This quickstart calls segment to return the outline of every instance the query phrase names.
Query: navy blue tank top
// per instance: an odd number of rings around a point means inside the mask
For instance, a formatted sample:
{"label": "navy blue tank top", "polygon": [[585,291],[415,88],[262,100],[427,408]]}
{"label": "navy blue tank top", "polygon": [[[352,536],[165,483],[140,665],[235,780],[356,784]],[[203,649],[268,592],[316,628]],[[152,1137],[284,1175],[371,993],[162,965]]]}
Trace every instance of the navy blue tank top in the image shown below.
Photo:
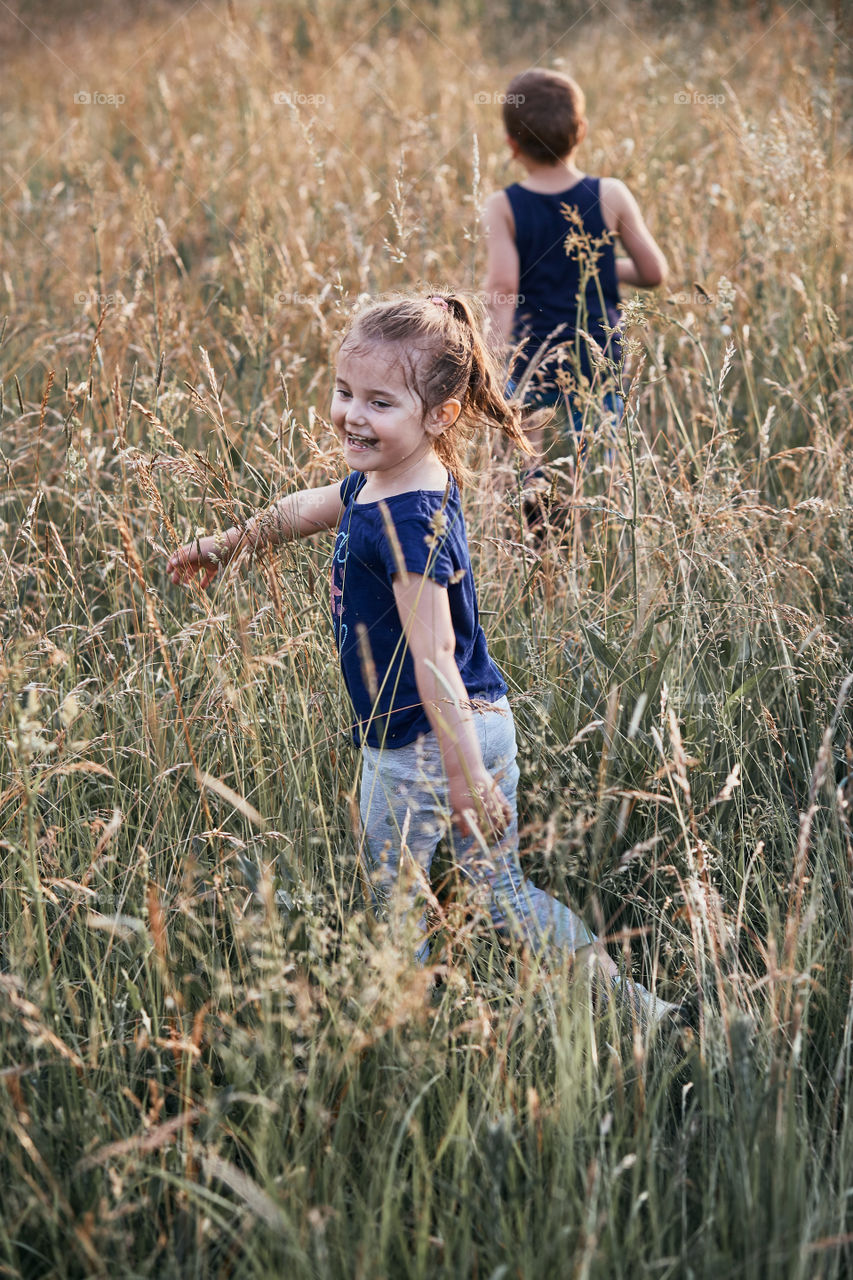
{"label": "navy blue tank top", "polygon": [[[612,232],[606,226],[600,204],[600,179],[586,176],[564,192],[549,194],[533,192],[516,183],[506,188],[515,224],[515,238],[520,260],[519,301],[515,310],[513,344],[524,343],[520,362],[512,375],[517,380],[544,343],[545,351],[536,361],[541,371],[533,380],[533,394],[555,388],[554,374],[559,347],[561,360],[569,369],[592,380],[593,374],[586,341],[577,332],[578,328],[587,331],[617,366],[621,360],[620,334],[609,336],[603,326],[616,327],[620,323],[619,296]],[[590,269],[583,250],[565,243],[575,228],[593,241],[604,240],[592,248],[598,259],[581,295],[581,275]],[[565,206],[577,211],[583,226],[578,226],[564,211]],[[603,390],[612,389],[613,381],[598,374],[596,379]]]}

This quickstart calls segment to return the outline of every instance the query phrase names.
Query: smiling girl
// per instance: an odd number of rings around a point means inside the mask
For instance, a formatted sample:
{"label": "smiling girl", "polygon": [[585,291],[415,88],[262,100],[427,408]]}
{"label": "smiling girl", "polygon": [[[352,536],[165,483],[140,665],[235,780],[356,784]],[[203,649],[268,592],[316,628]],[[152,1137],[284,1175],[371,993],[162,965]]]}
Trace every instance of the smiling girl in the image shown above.
{"label": "smiling girl", "polygon": [[654,1022],[674,1008],[619,976],[615,966],[575,912],[523,878],[518,857],[516,738],[504,677],[490,656],[480,621],[458,483],[464,471],[461,452],[466,436],[477,429],[498,428],[523,451],[529,452],[517,405],[504,399],[500,375],[485,347],[468,302],[457,294],[380,301],[360,313],[344,339],[338,355],[331,419],[351,471],[342,483],[295,492],[245,526],[183,546],[168,559],[168,572],[176,585],[200,573],[204,587],[239,550],[254,550],[335,528],[331,592],[332,621],[344,679],[355,711],[354,736],[363,756],[360,798],[364,855],[377,903],[391,908],[394,920],[416,925],[415,956],[424,962],[429,946],[422,890],[427,885],[434,853],[451,820],[454,862],[473,902],[485,910],[497,930],[541,952],[552,949],[592,965],[600,989],[618,988]]}

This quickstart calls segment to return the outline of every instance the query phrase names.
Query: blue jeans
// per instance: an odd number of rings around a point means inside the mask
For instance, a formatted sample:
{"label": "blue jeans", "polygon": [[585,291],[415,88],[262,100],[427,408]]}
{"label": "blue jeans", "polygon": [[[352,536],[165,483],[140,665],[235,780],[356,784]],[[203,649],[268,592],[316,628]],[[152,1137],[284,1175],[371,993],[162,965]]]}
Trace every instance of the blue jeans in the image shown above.
{"label": "blue jeans", "polygon": [[[417,961],[425,962],[429,951],[424,904],[434,852],[450,826],[447,789],[437,737],[430,732],[408,746],[380,750],[364,745],[360,800],[364,837],[364,855],[376,909],[389,912],[393,922],[413,928],[417,935],[413,940]],[[497,844],[486,850],[478,839],[453,832],[453,860],[465,889],[465,903],[488,914],[499,934],[521,941],[540,953],[549,949],[570,954],[594,941],[594,936],[572,910],[525,879],[518,858],[517,788],[519,778],[514,722],[506,697],[473,714],[484,764],[504,793],[512,812],[512,821]]]}
{"label": "blue jeans", "polygon": [[[547,392],[529,390],[524,399],[525,407],[529,409],[552,408],[563,408],[571,420],[577,436],[590,429],[596,438],[602,431],[611,436],[610,443],[615,443],[615,435],[624,415],[624,397],[616,391],[606,391],[601,399],[600,410],[584,411],[577,399],[557,387]],[[508,377],[504,390],[505,399],[510,399],[515,393],[518,382]]]}
{"label": "blue jeans", "polygon": [[575,432],[579,436],[585,432],[591,432],[594,439],[602,441],[610,445],[615,445],[617,433],[624,415],[624,398],[616,392],[608,392],[603,396],[600,406],[583,411],[571,397],[564,397],[557,404],[564,403],[568,414],[571,416]]}

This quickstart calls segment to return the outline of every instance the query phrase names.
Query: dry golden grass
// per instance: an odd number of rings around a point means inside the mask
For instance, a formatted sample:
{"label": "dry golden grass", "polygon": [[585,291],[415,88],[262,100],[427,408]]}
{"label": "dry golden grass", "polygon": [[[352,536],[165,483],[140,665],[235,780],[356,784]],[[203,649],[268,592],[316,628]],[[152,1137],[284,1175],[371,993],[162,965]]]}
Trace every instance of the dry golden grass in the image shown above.
{"label": "dry golden grass", "polygon": [[[849,1275],[853,933],[850,878],[851,471],[849,34],[839,13],[769,6],[654,19],[634,6],[582,8],[343,4],[245,5],[230,4],[0,8],[4,50],[0,381],[0,599],[0,1045],[0,1275],[812,1276]],[[358,296],[436,281],[476,290],[483,267],[476,212],[485,193],[510,181],[495,96],[522,65],[538,60],[572,69],[586,88],[591,126],[583,167],[626,179],[671,261],[666,293],[629,304],[635,381],[615,458],[592,449],[572,491],[570,517],[535,546],[519,521],[517,468],[480,445],[466,509],[489,642],[508,674],[521,735],[525,858],[536,877],[578,902],[632,968],[669,995],[700,991],[702,1021],[688,1053],[590,1018],[584,993],[523,957],[506,955],[447,903],[436,921],[441,987],[433,996],[359,910],[351,819],[357,767],[326,617],[327,543],[294,548],[203,596],[170,588],[162,551],[195,530],[245,517],[282,489],[337,473],[340,460],[324,419],[333,346]]]}

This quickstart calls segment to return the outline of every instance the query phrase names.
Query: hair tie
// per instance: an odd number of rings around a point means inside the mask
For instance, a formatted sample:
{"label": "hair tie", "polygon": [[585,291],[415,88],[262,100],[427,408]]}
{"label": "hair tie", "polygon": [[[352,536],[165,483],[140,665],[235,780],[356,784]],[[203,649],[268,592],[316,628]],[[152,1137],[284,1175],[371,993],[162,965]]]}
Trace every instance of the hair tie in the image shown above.
{"label": "hair tie", "polygon": [[448,302],[445,298],[438,295],[436,295],[429,298],[430,302],[443,309],[449,311],[449,306]]}

